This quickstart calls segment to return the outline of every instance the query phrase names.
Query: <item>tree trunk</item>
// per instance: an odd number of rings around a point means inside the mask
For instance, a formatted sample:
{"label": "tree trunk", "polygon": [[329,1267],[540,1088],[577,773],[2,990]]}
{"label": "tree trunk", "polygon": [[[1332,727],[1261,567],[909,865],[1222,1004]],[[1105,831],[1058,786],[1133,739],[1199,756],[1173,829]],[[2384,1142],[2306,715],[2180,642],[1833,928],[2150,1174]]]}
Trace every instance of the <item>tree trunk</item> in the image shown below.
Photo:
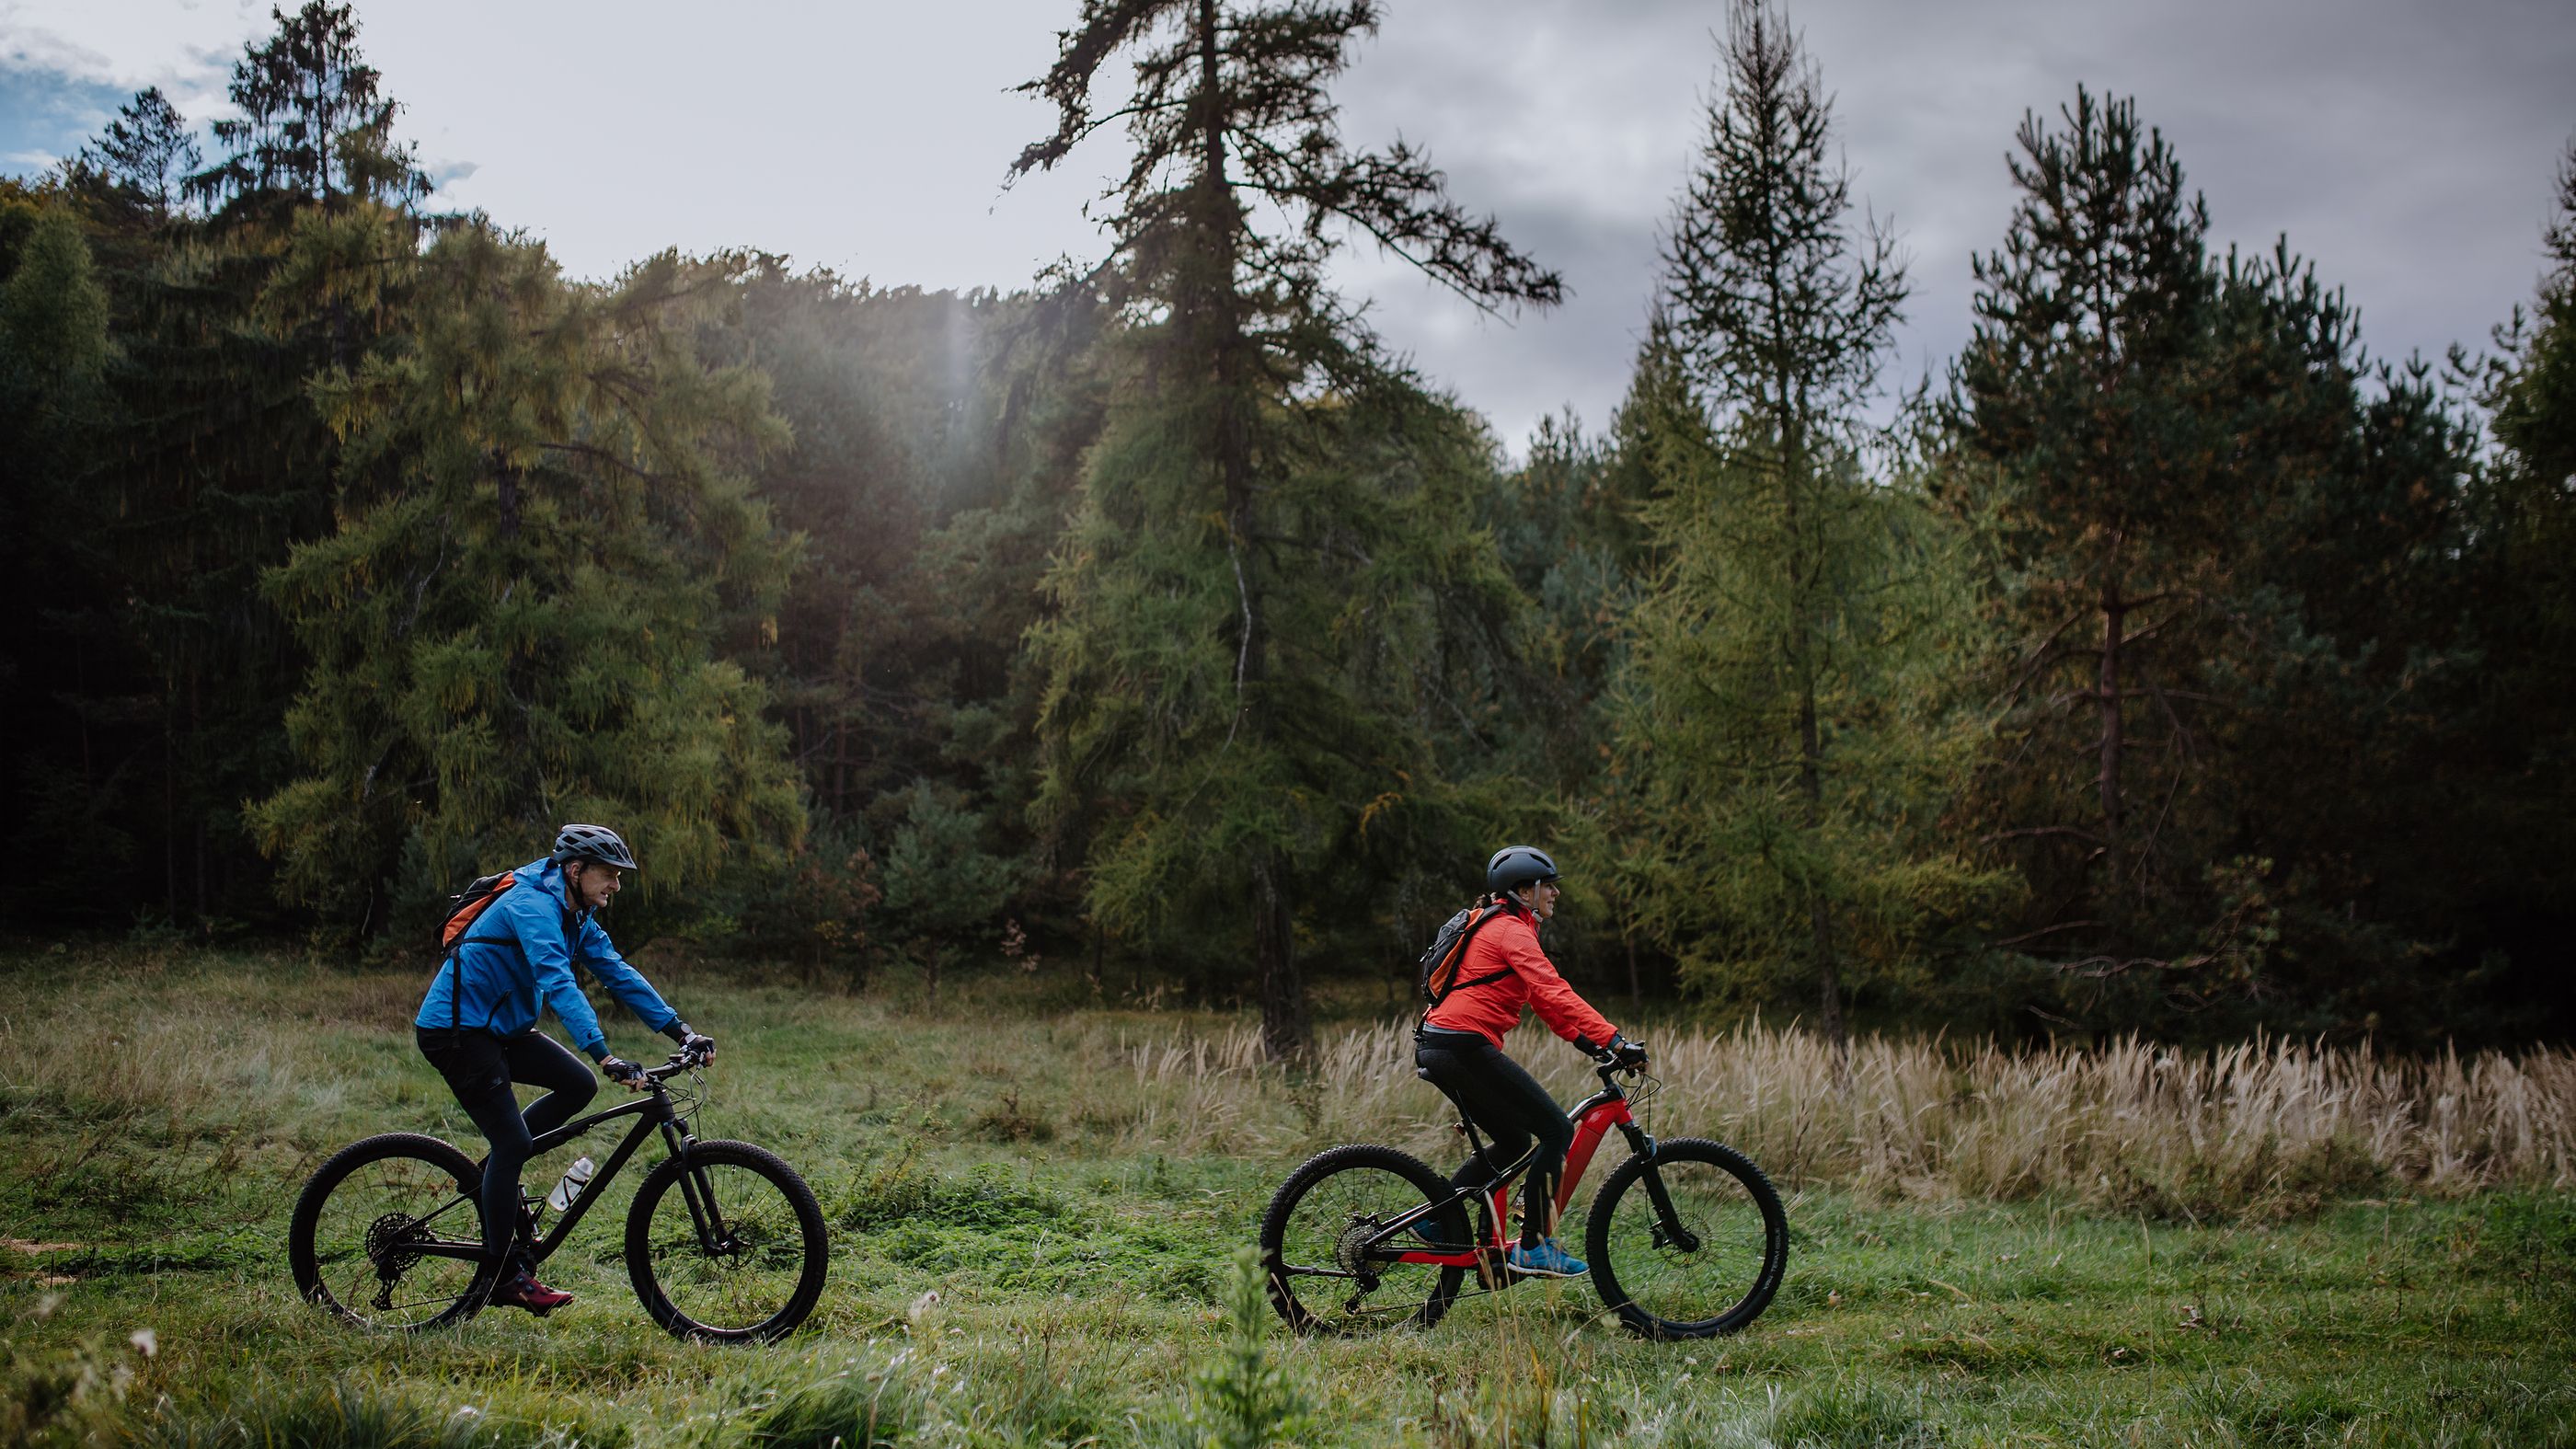
{"label": "tree trunk", "polygon": [[[2123,815],[2120,783],[2123,742],[2123,729],[2120,693],[2120,657],[2126,610],[2115,571],[2106,571],[2100,602],[2104,622],[2099,667],[2099,708],[2101,724],[2097,786],[2102,814],[2105,878],[2111,891],[2118,892],[2122,855]],[[2115,557],[2119,538],[2114,534]]]}
{"label": "tree trunk", "polygon": [[1634,937],[1634,922],[1630,921],[1622,934],[1625,951],[1628,983],[1628,996],[1632,1015],[1642,1009],[1642,996],[1638,960]]}
{"label": "tree trunk", "polygon": [[[1790,597],[1790,663],[1798,678],[1799,787],[1804,827],[1811,840],[1821,829],[1821,740],[1818,722],[1813,648],[1807,627],[1807,588],[1810,582],[1804,561],[1799,488],[1806,465],[1803,438],[1786,376],[1780,378],[1779,429],[1782,451],[1780,479],[1788,537]],[[1848,1072],[1849,1048],[1831,920],[1824,892],[1813,878],[1804,882],[1810,926],[1810,955],[1819,993],[1819,1022],[1834,1050],[1838,1083]]]}
{"label": "tree trunk", "polygon": [[[194,812],[195,916],[201,931],[211,919],[208,879],[208,829],[205,813],[201,810]],[[201,741],[205,738],[203,720],[202,697],[204,670],[195,670],[190,673],[188,704],[191,741]],[[196,773],[201,780],[210,773],[202,764],[204,752],[200,747],[194,751],[200,763]]]}
{"label": "tree trunk", "polygon": [[[1823,892],[1812,879],[1806,884],[1811,932],[1811,952],[1818,985],[1820,1022],[1835,1051],[1838,1076],[1848,1069],[1849,1043],[1842,1007],[1838,962],[1833,942],[1832,923]],[[1821,751],[1812,677],[1802,679],[1799,726],[1802,755],[1800,784],[1807,830],[1812,834],[1821,827]],[[1797,630],[1802,648],[1804,629]]]}
{"label": "tree trunk", "polygon": [[505,543],[515,540],[519,532],[520,518],[519,474],[517,469],[507,462],[496,458],[497,476],[498,532],[500,540]]}
{"label": "tree trunk", "polygon": [[170,688],[165,695],[163,713],[164,737],[164,815],[165,913],[175,923],[180,917],[178,905],[176,794],[175,727],[173,716],[176,708],[176,688]]}
{"label": "tree trunk", "polygon": [[1281,888],[1274,856],[1256,863],[1254,875],[1255,949],[1258,963],[1264,1052],[1272,1061],[1301,1061],[1311,1054],[1311,1027],[1301,980],[1293,958],[1288,894]]}
{"label": "tree trunk", "polygon": [[[1217,0],[1199,0],[1198,29],[1201,167],[1199,209],[1205,271],[1185,316],[1206,352],[1215,396],[1210,449],[1223,491],[1229,553],[1237,586],[1239,611],[1235,690],[1237,713],[1228,734],[1229,747],[1259,749],[1267,744],[1267,712],[1263,696],[1268,657],[1264,591],[1260,586],[1250,425],[1252,368],[1247,368],[1236,275],[1239,205],[1228,183],[1225,136],[1231,113],[1224,96]],[[1259,851],[1251,867],[1255,976],[1262,1008],[1264,1053],[1274,1062],[1302,1058],[1312,1046],[1307,1005],[1293,955],[1284,862],[1273,849]]]}

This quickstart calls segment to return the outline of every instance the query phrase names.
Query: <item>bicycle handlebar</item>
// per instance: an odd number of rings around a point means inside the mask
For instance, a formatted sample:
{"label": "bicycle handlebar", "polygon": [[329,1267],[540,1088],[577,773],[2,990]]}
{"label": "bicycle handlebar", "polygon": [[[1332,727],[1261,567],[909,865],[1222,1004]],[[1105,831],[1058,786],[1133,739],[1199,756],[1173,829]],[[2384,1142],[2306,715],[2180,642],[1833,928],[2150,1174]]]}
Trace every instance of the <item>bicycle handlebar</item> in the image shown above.
{"label": "bicycle handlebar", "polygon": [[659,1081],[700,1068],[707,1064],[708,1056],[686,1051],[671,1053],[664,1065],[645,1069],[643,1074],[648,1080]]}

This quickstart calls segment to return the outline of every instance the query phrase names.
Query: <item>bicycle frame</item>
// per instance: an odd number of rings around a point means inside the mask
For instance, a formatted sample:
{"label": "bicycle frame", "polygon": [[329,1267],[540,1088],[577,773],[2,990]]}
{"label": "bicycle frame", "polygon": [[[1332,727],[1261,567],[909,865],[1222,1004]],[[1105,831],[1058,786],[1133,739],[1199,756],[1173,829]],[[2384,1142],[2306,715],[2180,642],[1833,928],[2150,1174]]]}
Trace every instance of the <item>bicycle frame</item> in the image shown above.
{"label": "bicycle frame", "polygon": [[[1488,1240],[1460,1253],[1443,1253],[1427,1249],[1406,1250],[1393,1255],[1390,1262],[1471,1269],[1506,1252],[1509,1190],[1530,1164],[1538,1149],[1534,1148],[1483,1186],[1457,1188],[1449,1198],[1403,1213],[1369,1240],[1372,1247],[1399,1233],[1409,1233],[1415,1223],[1481,1193],[1490,1207]],[[1637,1124],[1625,1093],[1612,1078],[1616,1068],[1597,1068],[1604,1088],[1567,1112],[1576,1129],[1554,1197],[1553,1214],[1561,1219],[1602,1141],[1614,1126],[1620,1130],[1636,1155],[1652,1155],[1655,1140]],[[1674,1218],[1660,1179],[1649,1174],[1649,1193],[1667,1222]],[[1460,1112],[1473,1151],[1481,1155],[1484,1149],[1470,1118]]]}
{"label": "bicycle frame", "polygon": [[[669,1072],[659,1068],[647,1092],[638,1099],[572,1121],[533,1138],[530,1159],[580,1137],[598,1125],[620,1117],[635,1116],[639,1119],[552,1228],[530,1248],[533,1261],[541,1264],[555,1252],[602,1194],[599,1190],[622,1169],[646,1139],[659,1131],[671,1156],[684,1160],[696,1139],[685,1121],[673,1110],[661,1076]],[[711,1193],[695,1174],[683,1174],[679,1183],[702,1247],[712,1254],[728,1250],[733,1245]],[[423,1255],[482,1261],[482,1245],[442,1237],[419,1242],[416,1250]],[[477,1189],[459,1182],[459,1194],[470,1199]]]}

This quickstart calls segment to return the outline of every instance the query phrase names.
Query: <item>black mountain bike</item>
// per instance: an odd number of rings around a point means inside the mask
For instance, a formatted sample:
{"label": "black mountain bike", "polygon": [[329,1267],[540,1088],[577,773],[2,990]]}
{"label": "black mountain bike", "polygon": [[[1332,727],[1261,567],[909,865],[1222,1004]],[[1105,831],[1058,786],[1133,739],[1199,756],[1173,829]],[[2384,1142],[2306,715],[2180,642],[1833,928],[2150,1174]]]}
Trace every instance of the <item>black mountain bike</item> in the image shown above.
{"label": "black mountain bike", "polygon": [[[823,1216],[806,1182],[776,1155],[746,1142],[696,1139],[690,1125],[703,1088],[703,1059],[677,1053],[645,1074],[647,1088],[635,1100],[567,1123],[534,1139],[535,1153],[551,1150],[616,1117],[638,1119],[602,1167],[541,1240],[520,1240],[533,1265],[552,1256],[643,1142],[659,1133],[668,1155],[646,1175],[627,1213],[624,1258],[634,1290],[653,1320],[678,1338],[724,1342],[768,1341],[794,1330],[813,1310],[825,1282],[828,1246]],[[309,1180],[293,1212],[288,1260],[304,1298],[370,1330],[414,1331],[462,1322],[484,1306],[497,1274],[484,1257],[479,1165],[454,1145],[420,1133],[390,1133],[364,1139],[335,1153]]]}
{"label": "black mountain bike", "polygon": [[[1760,1168],[1731,1146],[1700,1138],[1654,1139],[1637,1123],[1630,1104],[1648,1100],[1658,1083],[1639,1069],[1597,1068],[1603,1089],[1568,1112],[1576,1130],[1555,1195],[1556,1211],[1564,1214],[1600,1143],[1615,1126],[1632,1152],[1608,1175],[1593,1204],[1585,1240],[1591,1278],[1602,1299],[1631,1330],[1654,1339],[1696,1338],[1735,1332],[1756,1319],[1772,1301],[1785,1273],[1789,1232],[1778,1195]],[[1505,1268],[1511,1187],[1535,1156],[1536,1147],[1486,1182],[1458,1188],[1418,1158],[1383,1145],[1332,1147],[1306,1162],[1277,1190],[1260,1228],[1260,1248],[1274,1308],[1299,1332],[1350,1335],[1406,1324],[1427,1328],[1446,1314],[1472,1270],[1487,1293],[1516,1281]],[[1485,1143],[1455,1098],[1460,1132],[1479,1156]]]}

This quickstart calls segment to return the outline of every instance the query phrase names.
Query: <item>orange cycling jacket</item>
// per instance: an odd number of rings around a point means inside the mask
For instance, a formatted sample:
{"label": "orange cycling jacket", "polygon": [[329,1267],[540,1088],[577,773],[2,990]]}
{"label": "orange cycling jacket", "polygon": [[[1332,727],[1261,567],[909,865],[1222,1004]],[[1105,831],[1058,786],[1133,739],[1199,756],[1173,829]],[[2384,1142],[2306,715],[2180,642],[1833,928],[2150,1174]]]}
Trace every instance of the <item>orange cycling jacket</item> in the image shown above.
{"label": "orange cycling jacket", "polygon": [[1458,968],[1457,981],[1478,983],[1455,989],[1427,1015],[1426,1025],[1446,1030],[1479,1032],[1500,1049],[1505,1033],[1520,1023],[1524,1006],[1531,1007],[1555,1034],[1588,1050],[1606,1046],[1617,1034],[1616,1029],[1567,984],[1540,947],[1535,919],[1516,903],[1476,931]]}

